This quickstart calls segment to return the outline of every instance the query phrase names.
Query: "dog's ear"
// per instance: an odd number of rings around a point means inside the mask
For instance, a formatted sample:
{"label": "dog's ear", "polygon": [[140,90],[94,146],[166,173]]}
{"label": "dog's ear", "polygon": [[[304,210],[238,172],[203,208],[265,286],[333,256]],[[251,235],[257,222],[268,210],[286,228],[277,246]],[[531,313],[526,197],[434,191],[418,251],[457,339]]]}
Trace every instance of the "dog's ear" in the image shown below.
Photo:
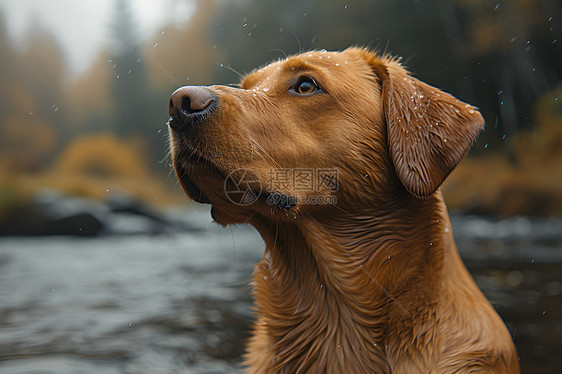
{"label": "dog's ear", "polygon": [[370,62],[382,85],[382,101],[387,127],[388,145],[391,159],[398,177],[407,190],[413,195],[419,198],[426,198],[435,192],[448,175],[460,161],[484,126],[484,120],[476,108],[460,101],[452,96],[412,77],[396,60],[372,58]]}

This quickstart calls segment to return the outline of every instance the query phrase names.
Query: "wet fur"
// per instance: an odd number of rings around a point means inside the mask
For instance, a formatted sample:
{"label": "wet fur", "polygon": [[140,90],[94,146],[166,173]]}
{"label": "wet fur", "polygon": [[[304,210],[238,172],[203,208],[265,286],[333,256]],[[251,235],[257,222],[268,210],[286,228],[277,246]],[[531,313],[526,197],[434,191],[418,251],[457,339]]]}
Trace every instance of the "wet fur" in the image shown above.
{"label": "wet fur", "polygon": [[[483,126],[483,119],[475,108],[410,76],[397,60],[354,47],[341,53],[311,52],[273,63],[248,75],[241,83],[241,89],[219,86],[208,87],[218,96],[219,108],[195,132],[188,135],[171,134],[174,167],[182,184],[195,183],[212,203],[213,216],[219,224],[250,223],[261,233],[266,245],[264,256],[256,266],[253,283],[256,320],[245,358],[248,373],[470,373],[474,372],[519,373],[517,354],[505,325],[473,281],[459,257],[452,235],[451,226],[439,186],[467,151]],[[281,209],[259,200],[250,206],[233,205],[224,195],[224,177],[237,168],[251,169],[259,179],[266,182],[270,168],[334,168],[338,169],[338,191],[326,189],[314,193],[338,197],[335,205],[297,205]],[[314,76],[323,92],[302,98],[289,90],[302,74]],[[296,195],[293,185],[279,191],[261,191]]]}

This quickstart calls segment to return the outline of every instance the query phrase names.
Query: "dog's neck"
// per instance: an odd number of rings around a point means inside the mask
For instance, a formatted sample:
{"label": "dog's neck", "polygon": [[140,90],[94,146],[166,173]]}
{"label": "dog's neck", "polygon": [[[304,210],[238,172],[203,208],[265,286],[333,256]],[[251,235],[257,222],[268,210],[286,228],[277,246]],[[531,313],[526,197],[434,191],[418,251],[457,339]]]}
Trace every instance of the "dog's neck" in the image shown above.
{"label": "dog's neck", "polygon": [[[395,325],[406,325],[415,330],[420,310],[430,314],[434,310],[446,276],[443,272],[443,261],[460,262],[453,243],[450,222],[439,191],[426,201],[405,199],[383,208],[365,206],[355,209],[353,214],[334,210],[325,215],[302,215],[293,222],[278,222],[274,224],[254,223],[266,242],[266,250],[262,261],[257,265],[254,279],[256,310],[270,340],[275,358],[294,370],[307,363],[314,362],[329,365],[344,365],[351,360],[362,364],[366,371],[386,372],[388,359],[385,344],[389,338],[389,330],[396,332]],[[348,368],[341,366],[342,373]]]}

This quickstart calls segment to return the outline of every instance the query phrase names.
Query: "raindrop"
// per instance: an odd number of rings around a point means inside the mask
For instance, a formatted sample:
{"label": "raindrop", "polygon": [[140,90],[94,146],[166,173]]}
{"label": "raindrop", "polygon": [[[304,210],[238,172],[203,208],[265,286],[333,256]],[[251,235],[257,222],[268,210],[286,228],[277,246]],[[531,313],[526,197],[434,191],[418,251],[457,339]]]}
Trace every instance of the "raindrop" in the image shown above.
{"label": "raindrop", "polygon": [[249,38],[252,34],[251,31],[248,35]]}
{"label": "raindrop", "polygon": [[154,48],[159,44],[157,43],[155,43],[153,47]]}
{"label": "raindrop", "polygon": [[247,23],[243,24],[243,27],[246,27],[247,25]]}
{"label": "raindrop", "polygon": [[117,74],[116,79],[119,79],[120,75],[118,75]]}
{"label": "raindrop", "polygon": [[161,35],[164,35],[165,31],[163,31],[162,30]]}
{"label": "raindrop", "polygon": [[269,88],[263,88],[264,93],[265,92],[269,91]]}
{"label": "raindrop", "polygon": [[485,144],[484,148],[486,148],[484,149],[488,148],[488,144]]}
{"label": "raindrop", "polygon": [[324,285],[322,284],[321,283],[320,288],[323,288]]}
{"label": "raindrop", "polygon": [[344,8],[347,9],[348,5],[345,5]]}
{"label": "raindrop", "polygon": [[445,227],[444,231],[448,233],[450,230],[448,227]]}
{"label": "raindrop", "polygon": [[138,58],[136,62],[139,63],[141,62],[142,58],[141,56],[140,58]]}
{"label": "raindrop", "polygon": [[266,280],[268,279],[267,276],[264,276],[263,279]]}
{"label": "raindrop", "polygon": [[161,133],[162,130],[160,128],[157,132],[157,133]]}
{"label": "raindrop", "polygon": [[542,315],[545,315],[546,314],[546,310],[542,312]]}
{"label": "raindrop", "polygon": [[106,192],[109,192],[110,190],[111,189],[107,189]]}
{"label": "raindrop", "polygon": [[341,348],[341,344],[338,344],[338,348]]}
{"label": "raindrop", "polygon": [[533,264],[535,260],[533,258],[531,261],[532,265]]}
{"label": "raindrop", "polygon": [[497,3],[494,8],[494,10],[497,10],[499,8],[500,4],[498,3]]}

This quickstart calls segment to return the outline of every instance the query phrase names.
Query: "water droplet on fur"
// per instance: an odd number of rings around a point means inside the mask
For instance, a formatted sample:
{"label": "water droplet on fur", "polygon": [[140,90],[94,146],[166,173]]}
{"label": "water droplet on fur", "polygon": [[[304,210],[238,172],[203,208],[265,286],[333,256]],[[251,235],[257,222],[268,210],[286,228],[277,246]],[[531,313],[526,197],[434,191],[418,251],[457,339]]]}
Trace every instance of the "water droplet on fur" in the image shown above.
{"label": "water droplet on fur", "polygon": [[269,91],[269,88],[263,88],[264,93],[265,92]]}
{"label": "water droplet on fur", "polygon": [[444,231],[448,233],[448,232],[451,230],[447,227],[446,226]]}
{"label": "water droplet on fur", "polygon": [[320,288],[323,288],[324,285],[322,284],[321,283]]}

